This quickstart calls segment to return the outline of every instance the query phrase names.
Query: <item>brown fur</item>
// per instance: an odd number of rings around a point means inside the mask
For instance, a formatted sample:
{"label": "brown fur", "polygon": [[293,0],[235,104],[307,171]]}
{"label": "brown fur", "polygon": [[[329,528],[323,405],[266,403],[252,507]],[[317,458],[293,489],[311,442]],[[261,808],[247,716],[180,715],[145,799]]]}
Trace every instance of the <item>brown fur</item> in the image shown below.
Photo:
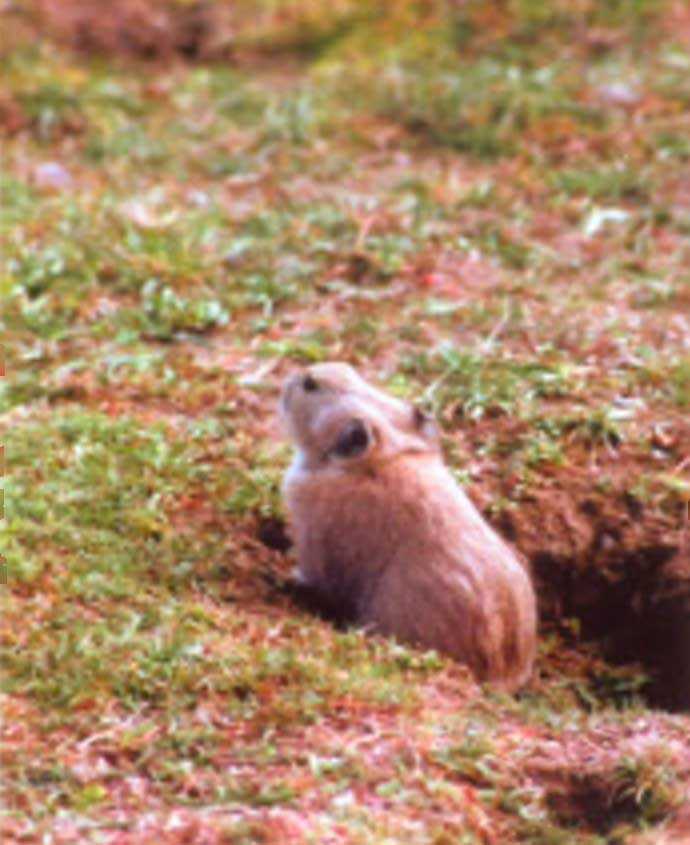
{"label": "brown fur", "polygon": [[511,689],[523,684],[531,674],[536,642],[536,612],[533,588],[525,570],[512,551],[488,525],[443,465],[433,422],[411,406],[372,387],[345,363],[318,364],[289,378],[282,389],[281,413],[296,446],[295,458],[284,479],[283,492],[296,543],[299,580],[319,594],[344,617],[355,623],[403,642],[443,651],[470,667],[478,679],[491,681]]}

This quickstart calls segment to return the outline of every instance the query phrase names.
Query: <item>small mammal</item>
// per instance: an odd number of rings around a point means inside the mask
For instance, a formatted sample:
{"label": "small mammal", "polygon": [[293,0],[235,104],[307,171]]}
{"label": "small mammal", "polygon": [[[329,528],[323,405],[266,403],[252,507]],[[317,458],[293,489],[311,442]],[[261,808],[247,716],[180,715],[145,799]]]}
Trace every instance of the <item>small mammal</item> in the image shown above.
{"label": "small mammal", "polygon": [[296,546],[298,581],[338,612],[342,619],[403,642],[439,650],[469,666],[477,679],[515,690],[531,675],[536,645],[536,601],[530,578],[518,558],[487,523],[454,480],[442,460],[436,427],[432,419],[415,407],[373,387],[345,363],[316,364],[285,379],[279,412],[295,445],[294,459],[284,478],[282,490]]}

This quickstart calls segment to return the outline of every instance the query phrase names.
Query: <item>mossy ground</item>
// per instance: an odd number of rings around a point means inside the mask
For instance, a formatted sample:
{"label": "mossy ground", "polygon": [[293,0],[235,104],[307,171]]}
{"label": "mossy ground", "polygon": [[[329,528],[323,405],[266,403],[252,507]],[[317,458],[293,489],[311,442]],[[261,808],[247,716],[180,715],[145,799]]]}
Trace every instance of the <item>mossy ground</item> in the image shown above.
{"label": "mossy ground", "polygon": [[[566,2],[322,4],[237,4],[233,30],[202,30],[196,47],[163,29],[148,47],[110,23],[136,2],[115,3],[83,45],[55,23],[89,3],[7,7],[1,103],[3,266],[0,284],[5,370],[0,387],[5,464],[2,545],[8,584],[2,587],[4,671],[3,841],[69,843],[517,843],[591,845],[627,842],[634,831],[660,823],[687,799],[690,767],[689,719],[649,709],[641,665],[609,665],[568,615],[568,595],[544,620],[538,678],[516,698],[479,689],[451,662],[353,632],[339,632],[296,607],[284,585],[291,561],[265,543],[283,517],[277,488],[289,453],[272,416],[281,377],[298,362],[345,358],[398,394],[421,397],[441,420],[449,462],[478,503],[529,554],[542,547],[555,557],[584,534],[568,502],[624,513],[638,544],[678,543],[690,490],[690,143],[690,20],[679,4]],[[155,3],[170,27],[190,4]]]}

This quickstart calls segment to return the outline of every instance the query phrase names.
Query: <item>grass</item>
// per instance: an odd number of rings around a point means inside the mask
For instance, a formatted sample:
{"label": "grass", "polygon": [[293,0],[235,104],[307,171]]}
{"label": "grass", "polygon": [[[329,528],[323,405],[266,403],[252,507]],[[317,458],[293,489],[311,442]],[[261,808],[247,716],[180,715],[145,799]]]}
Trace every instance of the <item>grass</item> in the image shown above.
{"label": "grass", "polygon": [[[690,379],[687,360],[688,222],[678,164],[686,161],[687,54],[673,10],[666,3],[487,3],[386,5],[385,14],[354,1],[323,7],[301,0],[290,4],[236,4],[232,61],[219,23],[215,45],[200,42],[197,60],[141,59],[134,39],[114,43],[102,17],[98,55],[74,50],[58,37],[35,38],[33,13],[3,12],[13,35],[2,50],[8,92],[0,104],[3,263],[0,275],[4,369],[0,390],[4,453],[2,553],[8,584],[1,587],[5,732],[3,841],[180,842],[203,836],[210,842],[465,843],[612,845],[674,813],[687,783],[687,719],[650,708],[648,666],[608,663],[581,621],[553,612],[547,583],[538,678],[517,698],[477,689],[460,666],[359,632],[336,630],[298,607],[286,589],[290,557],[261,541],[283,520],[279,483],[290,454],[273,418],[281,378],[294,364],[345,358],[400,396],[418,399],[438,416],[450,467],[486,513],[528,556],[572,567],[620,566],[620,559],[591,561],[595,520],[629,552],[669,542],[685,513]],[[162,51],[182,19],[173,16],[155,42]]]}

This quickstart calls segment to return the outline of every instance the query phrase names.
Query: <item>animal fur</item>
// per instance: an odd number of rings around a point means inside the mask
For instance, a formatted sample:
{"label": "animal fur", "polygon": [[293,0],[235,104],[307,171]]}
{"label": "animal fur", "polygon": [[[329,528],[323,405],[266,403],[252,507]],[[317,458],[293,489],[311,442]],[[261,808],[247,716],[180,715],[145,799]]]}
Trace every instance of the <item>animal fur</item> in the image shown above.
{"label": "animal fur", "polygon": [[319,596],[345,620],[406,643],[439,650],[469,666],[477,678],[514,690],[531,675],[536,645],[536,604],[530,577],[515,555],[481,516],[443,464],[434,422],[419,410],[371,386],[346,364],[326,363],[313,366],[286,379],[281,398],[281,414],[296,447],[294,459],[284,478],[283,494],[295,540],[300,581]]}

